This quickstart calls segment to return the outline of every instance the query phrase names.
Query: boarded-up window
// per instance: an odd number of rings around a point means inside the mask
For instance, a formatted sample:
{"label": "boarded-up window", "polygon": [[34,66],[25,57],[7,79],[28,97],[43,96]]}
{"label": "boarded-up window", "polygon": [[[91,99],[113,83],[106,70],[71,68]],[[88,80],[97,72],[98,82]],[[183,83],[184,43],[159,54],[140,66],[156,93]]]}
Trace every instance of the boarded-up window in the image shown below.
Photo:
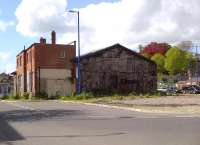
{"label": "boarded-up window", "polygon": [[27,72],[27,89],[28,91],[32,91],[32,78],[33,80],[32,76],[32,72]]}
{"label": "boarded-up window", "polygon": [[21,67],[22,63],[22,56],[20,56],[19,64]]}
{"label": "boarded-up window", "polygon": [[66,53],[65,49],[61,49],[63,50],[60,50],[60,56],[59,57],[61,58],[65,58],[66,57]]}

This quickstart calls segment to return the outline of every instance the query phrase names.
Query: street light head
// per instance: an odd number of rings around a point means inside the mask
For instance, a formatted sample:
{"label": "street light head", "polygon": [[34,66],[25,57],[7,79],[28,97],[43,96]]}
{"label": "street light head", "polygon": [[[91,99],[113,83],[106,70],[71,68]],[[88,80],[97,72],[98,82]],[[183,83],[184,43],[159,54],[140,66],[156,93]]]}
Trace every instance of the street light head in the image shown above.
{"label": "street light head", "polygon": [[69,10],[69,12],[74,13],[78,13],[80,11],[73,10]]}

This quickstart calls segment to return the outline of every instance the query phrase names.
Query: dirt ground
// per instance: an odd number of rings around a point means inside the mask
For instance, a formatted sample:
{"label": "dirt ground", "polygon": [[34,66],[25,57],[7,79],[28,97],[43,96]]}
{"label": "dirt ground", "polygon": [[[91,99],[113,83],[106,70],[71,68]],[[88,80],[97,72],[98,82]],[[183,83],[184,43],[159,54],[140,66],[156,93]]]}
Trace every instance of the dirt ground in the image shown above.
{"label": "dirt ground", "polygon": [[114,100],[109,104],[120,106],[135,108],[145,112],[154,112],[173,113],[182,113],[195,114],[199,114],[200,116],[200,95],[185,95],[183,96],[166,96],[158,98],[145,98],[130,100]]}

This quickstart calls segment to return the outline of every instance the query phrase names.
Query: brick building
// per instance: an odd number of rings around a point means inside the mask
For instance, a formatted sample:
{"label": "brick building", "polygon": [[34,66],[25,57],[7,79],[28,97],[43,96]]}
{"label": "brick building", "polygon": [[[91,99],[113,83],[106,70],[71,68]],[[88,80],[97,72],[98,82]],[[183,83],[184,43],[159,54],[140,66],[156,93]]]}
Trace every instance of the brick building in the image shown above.
{"label": "brick building", "polygon": [[76,57],[75,43],[67,45],[60,44],[56,44],[56,33],[53,31],[51,34],[52,40],[51,44],[46,43],[46,39],[40,37],[40,43],[35,43],[26,49],[20,52],[17,56],[16,81],[15,86],[16,94],[20,95],[24,95],[24,93],[35,95],[41,94],[51,96],[63,95],[63,96],[71,94],[75,91],[75,65],[72,60]]}
{"label": "brick building", "polygon": [[155,92],[157,88],[157,75],[156,64],[152,61],[125,47],[119,44],[114,45],[98,51],[81,56],[81,84],[82,90],[89,91],[117,91],[126,93],[130,92],[147,93]]}

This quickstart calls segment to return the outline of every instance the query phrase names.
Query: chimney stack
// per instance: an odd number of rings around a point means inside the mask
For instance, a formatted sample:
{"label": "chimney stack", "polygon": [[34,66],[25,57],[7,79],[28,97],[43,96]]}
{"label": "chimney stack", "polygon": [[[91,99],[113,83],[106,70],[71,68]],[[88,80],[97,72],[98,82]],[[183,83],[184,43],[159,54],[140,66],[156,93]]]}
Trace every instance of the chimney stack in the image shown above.
{"label": "chimney stack", "polygon": [[46,38],[45,40],[42,36],[40,39],[40,43],[42,44],[46,44]]}
{"label": "chimney stack", "polygon": [[56,44],[56,32],[54,31],[53,30],[51,34],[52,40],[52,44]]}

